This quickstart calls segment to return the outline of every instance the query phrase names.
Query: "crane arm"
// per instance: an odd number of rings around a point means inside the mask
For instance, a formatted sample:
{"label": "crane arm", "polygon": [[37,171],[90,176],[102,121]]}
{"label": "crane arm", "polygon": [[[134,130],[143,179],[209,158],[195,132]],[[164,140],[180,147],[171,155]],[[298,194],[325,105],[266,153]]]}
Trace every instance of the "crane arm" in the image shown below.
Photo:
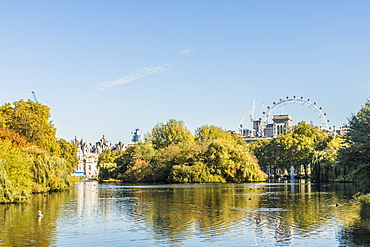
{"label": "crane arm", "polygon": [[36,97],[36,94],[33,90],[32,93],[35,103],[38,103],[38,101]]}

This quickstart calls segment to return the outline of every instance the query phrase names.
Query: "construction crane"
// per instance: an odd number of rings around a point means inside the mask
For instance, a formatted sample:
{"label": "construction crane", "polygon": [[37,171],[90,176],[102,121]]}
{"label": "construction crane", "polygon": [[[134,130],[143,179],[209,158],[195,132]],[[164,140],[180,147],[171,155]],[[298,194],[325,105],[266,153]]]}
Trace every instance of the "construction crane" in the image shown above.
{"label": "construction crane", "polygon": [[250,119],[251,123],[251,129],[253,129],[253,126],[254,116],[256,104],[255,103],[256,100],[254,98],[253,103],[253,105],[251,110],[249,114]]}
{"label": "construction crane", "polygon": [[38,103],[38,101],[36,97],[36,93],[34,91],[30,92],[32,93],[35,103]]}
{"label": "construction crane", "polygon": [[239,126],[242,132],[244,121],[244,117],[246,109],[244,107],[242,116],[240,120],[240,125]]}

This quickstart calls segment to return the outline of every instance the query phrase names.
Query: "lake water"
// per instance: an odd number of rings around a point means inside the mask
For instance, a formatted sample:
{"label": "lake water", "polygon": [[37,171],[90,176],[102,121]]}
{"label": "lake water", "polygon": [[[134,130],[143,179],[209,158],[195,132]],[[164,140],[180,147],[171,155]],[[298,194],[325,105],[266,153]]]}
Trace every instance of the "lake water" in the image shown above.
{"label": "lake water", "polygon": [[[352,184],[313,184],[302,180],[293,182],[271,183],[215,184],[130,185],[121,185],[99,184],[95,182],[75,182],[71,191],[41,195],[35,195],[31,203],[15,205],[0,205],[0,246],[370,246],[370,214],[368,209],[353,201],[351,197],[355,192]],[[45,217],[39,218],[36,214],[39,209]]]}

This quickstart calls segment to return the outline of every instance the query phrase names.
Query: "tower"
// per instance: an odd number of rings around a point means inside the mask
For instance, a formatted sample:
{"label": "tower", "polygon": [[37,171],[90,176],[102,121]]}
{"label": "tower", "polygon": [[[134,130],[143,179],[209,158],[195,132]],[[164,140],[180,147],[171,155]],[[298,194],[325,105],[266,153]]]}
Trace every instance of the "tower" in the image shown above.
{"label": "tower", "polygon": [[141,134],[140,129],[141,128],[136,128],[134,132],[132,132],[132,141],[133,143],[142,142]]}

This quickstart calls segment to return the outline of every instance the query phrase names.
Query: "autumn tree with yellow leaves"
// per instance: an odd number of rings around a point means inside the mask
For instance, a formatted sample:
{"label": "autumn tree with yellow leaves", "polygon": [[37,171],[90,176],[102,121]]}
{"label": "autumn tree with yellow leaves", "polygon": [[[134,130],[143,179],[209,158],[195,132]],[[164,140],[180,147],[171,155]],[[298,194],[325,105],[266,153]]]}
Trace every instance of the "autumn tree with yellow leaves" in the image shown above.
{"label": "autumn tree with yellow leaves", "polygon": [[33,193],[64,190],[70,186],[69,176],[74,170],[74,168],[77,164],[77,148],[72,144],[63,139],[56,138],[56,129],[50,119],[50,108],[37,102],[20,100],[13,103],[6,103],[0,107],[0,203],[7,203],[22,202],[28,200]]}

